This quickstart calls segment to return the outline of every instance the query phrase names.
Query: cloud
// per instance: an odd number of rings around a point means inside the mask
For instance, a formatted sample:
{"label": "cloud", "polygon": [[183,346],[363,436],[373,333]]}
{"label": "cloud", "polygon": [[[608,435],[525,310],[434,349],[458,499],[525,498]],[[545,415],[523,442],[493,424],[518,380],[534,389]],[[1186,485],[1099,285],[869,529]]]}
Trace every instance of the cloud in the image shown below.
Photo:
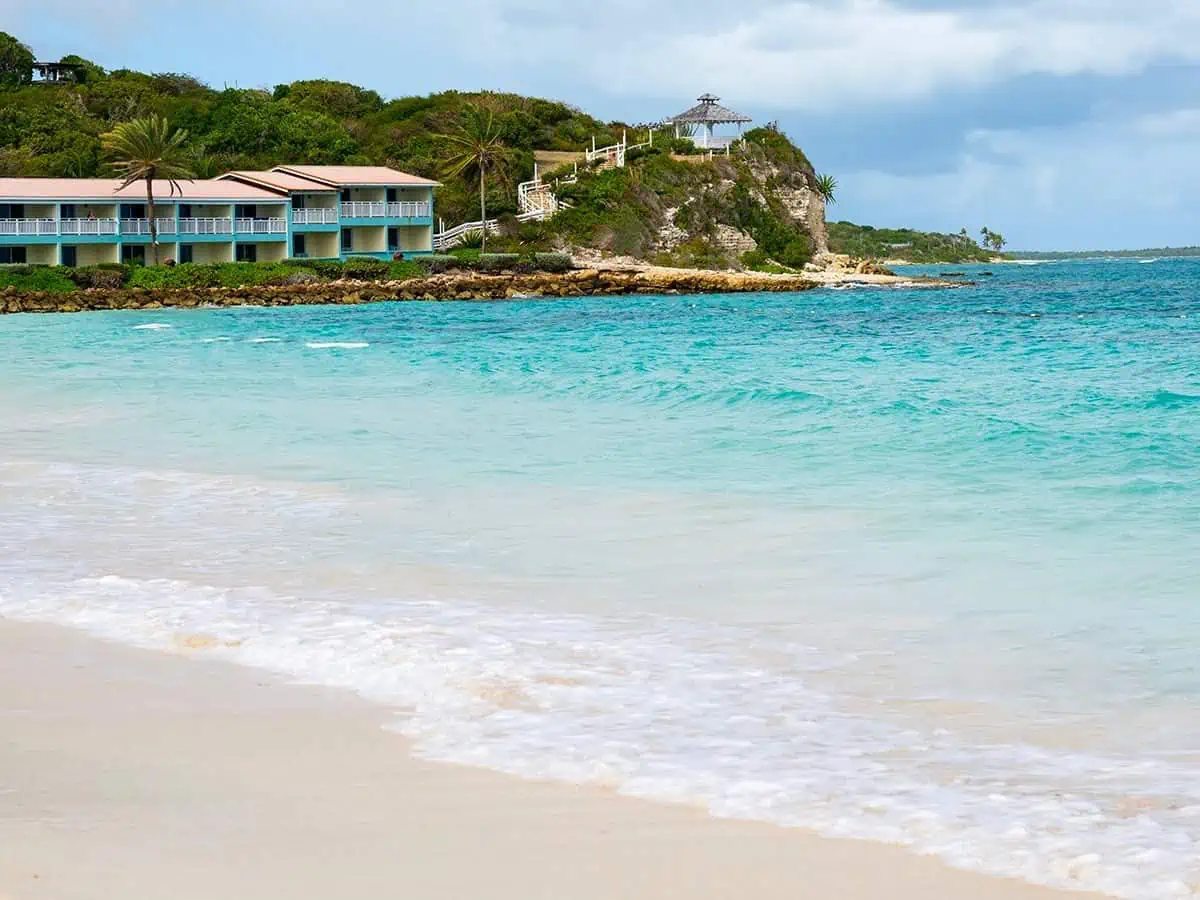
{"label": "cloud", "polygon": [[873,169],[843,174],[841,211],[851,218],[869,210],[865,218],[877,224],[909,225],[953,231],[964,225],[974,230],[985,224],[1007,234],[1012,245],[1026,249],[1090,249],[1200,242],[1200,185],[1193,176],[1195,160],[1200,157],[1200,108],[1186,108],[1163,113],[1092,121],[1065,127],[1022,130],[977,130],[965,136],[958,161],[943,171],[921,176],[901,176]]}

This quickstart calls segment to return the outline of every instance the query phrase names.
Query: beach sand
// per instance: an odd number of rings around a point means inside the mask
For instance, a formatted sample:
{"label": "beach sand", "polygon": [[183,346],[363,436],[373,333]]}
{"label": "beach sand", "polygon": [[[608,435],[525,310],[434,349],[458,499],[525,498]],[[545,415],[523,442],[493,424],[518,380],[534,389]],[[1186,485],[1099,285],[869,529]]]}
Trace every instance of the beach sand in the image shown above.
{"label": "beach sand", "polygon": [[742,900],[1050,900],[1083,897],[962,872],[888,846],[829,839],[768,825],[712,819],[697,809],[641,802],[597,788],[528,782],[491,772],[414,760],[402,739],[380,727],[394,715],[339,691],[287,685],[261,673],[203,659],[203,649],[172,655],[122,648],[54,627],[0,621],[0,899],[5,900],[317,900],[390,897],[519,900],[615,900],[619,898],[738,898]]}

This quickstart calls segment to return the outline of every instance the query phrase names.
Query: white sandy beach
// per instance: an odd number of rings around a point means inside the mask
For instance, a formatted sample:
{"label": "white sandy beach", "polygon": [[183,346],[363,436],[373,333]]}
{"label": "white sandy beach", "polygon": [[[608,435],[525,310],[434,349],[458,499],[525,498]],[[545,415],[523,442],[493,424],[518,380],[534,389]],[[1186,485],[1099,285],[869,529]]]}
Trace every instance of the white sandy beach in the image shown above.
{"label": "white sandy beach", "polygon": [[380,728],[389,714],[342,692],[281,684],[259,673],[216,662],[116,647],[61,628],[0,621],[0,897],[4,900],[284,900],[385,897],[610,900],[614,898],[744,898],[802,900],[952,900],[1042,900],[1078,896],[951,870],[934,861],[878,844],[831,840],[773,826],[712,819],[696,810],[623,798],[600,789],[527,782],[490,772],[414,760],[399,737]]}

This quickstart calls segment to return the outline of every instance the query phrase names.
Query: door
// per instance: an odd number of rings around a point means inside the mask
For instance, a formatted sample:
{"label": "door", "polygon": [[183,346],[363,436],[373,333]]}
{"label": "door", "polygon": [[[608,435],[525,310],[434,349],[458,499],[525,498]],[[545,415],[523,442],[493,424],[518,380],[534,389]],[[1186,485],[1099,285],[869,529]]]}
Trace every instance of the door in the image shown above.
{"label": "door", "polygon": [[341,232],[341,249],[344,251],[351,251],[353,248],[353,239],[352,230],[348,228],[344,228]]}
{"label": "door", "polygon": [[388,203],[393,203],[397,201],[397,190],[394,188],[386,188],[386,198]]}
{"label": "door", "polygon": [[240,262],[257,262],[257,246],[254,244],[238,244],[236,250],[236,259]]}
{"label": "door", "polygon": [[77,266],[77,247],[69,245],[64,245],[61,249],[61,265],[73,267]]}
{"label": "door", "polygon": [[123,263],[144,264],[145,260],[145,247],[142,245],[136,245],[124,244],[121,248],[121,258]]}
{"label": "door", "polygon": [[399,248],[399,229],[396,227],[389,227],[387,230],[387,245],[390,252],[396,252]]}
{"label": "door", "polygon": [[194,249],[192,244],[181,244],[179,247],[179,259],[180,263],[189,263],[193,262],[194,256]]}
{"label": "door", "polygon": [[302,257],[306,256],[306,243],[304,234],[294,234],[292,240],[292,257]]}

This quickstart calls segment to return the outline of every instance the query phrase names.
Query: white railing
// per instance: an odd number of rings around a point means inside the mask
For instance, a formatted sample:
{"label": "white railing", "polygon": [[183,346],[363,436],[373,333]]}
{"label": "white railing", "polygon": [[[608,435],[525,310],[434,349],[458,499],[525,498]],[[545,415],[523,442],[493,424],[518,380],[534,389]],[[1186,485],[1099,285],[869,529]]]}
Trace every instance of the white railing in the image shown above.
{"label": "white railing", "polygon": [[118,231],[118,224],[115,218],[69,218],[60,220],[60,235],[116,235]]}
{"label": "white railing", "polygon": [[[149,219],[123,219],[120,223],[120,233],[131,235],[151,235],[150,223]],[[176,234],[176,219],[172,217],[156,217],[154,221],[157,234]]]}
{"label": "white railing", "polygon": [[426,201],[402,201],[398,202],[388,202],[387,207],[387,216],[392,218],[401,217],[427,217],[431,215],[430,203]]}
{"label": "white railing", "polygon": [[338,210],[334,208],[292,208],[292,220],[294,224],[337,224],[339,220]]}
{"label": "white railing", "polygon": [[353,218],[387,217],[387,202],[345,201],[341,204],[342,217]]}
{"label": "white railing", "polygon": [[[434,250],[440,252],[450,249],[460,244],[466,235],[482,231],[485,226],[483,220],[464,223],[434,235],[432,243]],[[486,221],[486,228],[489,233],[495,233],[498,228],[498,222],[495,218]]]}
{"label": "white railing", "polygon": [[281,218],[267,218],[263,219],[243,217],[236,220],[236,229],[239,234],[286,234],[287,226],[286,220]]}
{"label": "white railing", "polygon": [[226,217],[218,218],[179,218],[178,228],[179,234],[212,235],[228,235],[233,233],[233,219]]}
{"label": "white railing", "polygon": [[0,220],[0,234],[7,235],[57,235],[57,221],[53,218],[7,218]]}

